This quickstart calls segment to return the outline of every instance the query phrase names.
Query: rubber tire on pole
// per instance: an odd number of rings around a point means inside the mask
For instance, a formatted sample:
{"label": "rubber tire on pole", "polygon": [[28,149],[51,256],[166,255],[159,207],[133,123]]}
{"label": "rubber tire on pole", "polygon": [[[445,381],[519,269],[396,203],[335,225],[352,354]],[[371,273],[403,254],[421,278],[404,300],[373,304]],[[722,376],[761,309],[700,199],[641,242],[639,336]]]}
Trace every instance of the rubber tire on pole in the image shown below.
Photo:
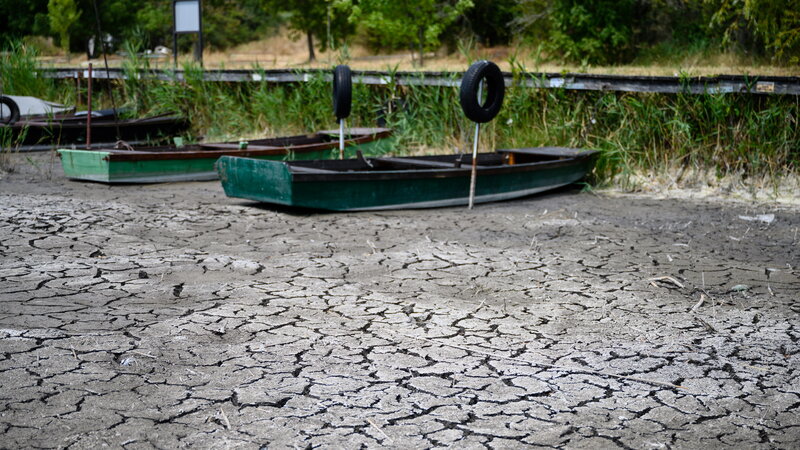
{"label": "rubber tire on pole", "polygon": [[[484,60],[473,63],[463,76],[460,89],[460,102],[465,115],[471,120],[477,123],[485,123],[491,121],[499,112],[502,106],[505,88],[503,75],[498,66],[492,62]],[[483,87],[485,94],[485,101],[482,105],[478,96],[478,88],[482,80],[486,80]]]}
{"label": "rubber tire on pole", "polygon": [[346,119],[350,114],[352,101],[352,80],[350,67],[346,65],[339,65],[335,67],[333,77],[333,106],[335,115],[338,120]]}
{"label": "rubber tire on pole", "polygon": [[3,115],[0,119],[0,123],[8,125],[12,125],[17,122],[20,118],[20,111],[18,106],[14,100],[8,97],[4,96],[0,96],[0,104],[6,105],[6,106],[10,111],[10,115],[8,116]]}

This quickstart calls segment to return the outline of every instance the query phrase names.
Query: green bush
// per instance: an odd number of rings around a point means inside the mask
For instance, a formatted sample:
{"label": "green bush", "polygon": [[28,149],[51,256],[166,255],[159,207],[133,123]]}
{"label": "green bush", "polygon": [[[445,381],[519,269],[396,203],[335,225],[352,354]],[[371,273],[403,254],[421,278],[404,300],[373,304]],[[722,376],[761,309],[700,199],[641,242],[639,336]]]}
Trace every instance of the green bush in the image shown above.
{"label": "green bush", "polygon": [[706,0],[711,10],[711,29],[721,34],[725,45],[744,51],[754,51],[763,55],[768,55],[777,62],[796,65],[800,63],[800,5],[797,0]]}
{"label": "green bush", "polygon": [[553,0],[550,18],[551,24],[550,46],[570,60],[592,64],[605,64],[623,62],[630,60],[634,53],[632,40],[634,23],[635,0]]}

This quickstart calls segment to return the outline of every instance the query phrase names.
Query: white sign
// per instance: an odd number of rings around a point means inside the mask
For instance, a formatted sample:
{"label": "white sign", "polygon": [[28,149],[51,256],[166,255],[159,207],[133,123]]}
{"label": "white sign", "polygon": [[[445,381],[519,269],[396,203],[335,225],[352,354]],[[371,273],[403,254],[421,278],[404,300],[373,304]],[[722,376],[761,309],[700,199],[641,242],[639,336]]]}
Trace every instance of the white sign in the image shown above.
{"label": "white sign", "polygon": [[180,0],[175,3],[174,11],[175,29],[175,33],[192,32],[200,32],[200,0]]}

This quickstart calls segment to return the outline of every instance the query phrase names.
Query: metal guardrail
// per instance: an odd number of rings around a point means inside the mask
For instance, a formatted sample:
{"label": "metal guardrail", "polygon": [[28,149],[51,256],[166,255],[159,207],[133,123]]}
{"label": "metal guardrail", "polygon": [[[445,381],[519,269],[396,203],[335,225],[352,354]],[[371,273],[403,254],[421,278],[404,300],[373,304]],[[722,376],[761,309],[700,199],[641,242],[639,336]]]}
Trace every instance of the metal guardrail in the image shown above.
{"label": "metal guardrail", "polygon": [[[556,88],[569,90],[705,94],[738,93],[784,95],[800,95],[800,77],[729,75],[702,77],[635,76],[567,73],[525,73],[518,76],[517,82],[532,88]],[[301,70],[206,70],[202,72],[203,80],[222,82],[263,82],[280,83],[305,82],[320,75],[328,79],[332,76],[330,70],[316,69]],[[353,71],[354,82],[371,85],[385,85],[393,83],[400,85],[448,86],[458,86],[463,72],[407,72]],[[61,79],[88,78],[88,70],[80,68],[64,68],[60,69],[40,69],[43,77]],[[168,81],[182,81],[187,79],[184,70],[152,70],[147,72],[140,72],[135,76]],[[93,69],[93,79],[124,79],[127,75],[123,69]],[[513,74],[505,72],[507,86],[515,82]]]}

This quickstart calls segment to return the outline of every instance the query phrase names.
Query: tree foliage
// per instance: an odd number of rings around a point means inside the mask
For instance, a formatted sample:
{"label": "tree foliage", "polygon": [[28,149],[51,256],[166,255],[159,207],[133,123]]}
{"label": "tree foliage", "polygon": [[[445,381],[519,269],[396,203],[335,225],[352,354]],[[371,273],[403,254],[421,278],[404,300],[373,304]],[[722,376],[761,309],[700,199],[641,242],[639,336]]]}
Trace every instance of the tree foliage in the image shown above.
{"label": "tree foliage", "polygon": [[615,61],[623,61],[630,58],[631,54],[635,0],[555,0],[553,4],[551,15],[552,26],[551,45],[562,52],[567,59],[584,60],[593,64],[605,64]]}
{"label": "tree foliage", "polygon": [[289,27],[295,31],[294,38],[305,36],[308,42],[309,60],[315,60],[314,47],[314,37],[318,40],[321,49],[338,47],[350,36],[355,32],[355,27],[348,19],[352,5],[348,1],[334,0],[264,0],[264,8],[274,11],[280,11],[287,14]]}
{"label": "tree foliage", "polygon": [[568,60],[593,64],[604,64],[630,59],[633,53],[633,39],[635,27],[635,16],[638,0],[519,0],[519,14],[514,23],[520,28],[527,31],[537,40],[542,41],[551,52],[559,55]]}
{"label": "tree foliage", "polygon": [[13,0],[0,0],[0,46],[5,46],[9,40],[18,40],[28,35],[45,35],[49,34],[50,28],[48,14],[48,0],[29,0],[25,1]]}
{"label": "tree foliage", "polygon": [[478,42],[484,45],[491,46],[508,44],[513,36],[512,29],[510,25],[514,18],[516,9],[516,0],[473,0],[474,6],[466,11],[463,22],[466,30],[474,34]]}
{"label": "tree foliage", "polygon": [[439,38],[447,27],[474,5],[473,0],[410,0],[406,1],[384,0],[361,0],[357,4],[351,3],[352,7],[351,21],[359,23],[365,30],[373,45],[392,49],[412,47],[418,50],[421,58],[425,51],[437,48],[440,44]]}
{"label": "tree foliage", "polygon": [[[133,39],[150,49],[158,45],[172,46],[172,15],[171,2],[164,0],[67,0],[75,4],[78,15],[76,21],[68,30],[69,47],[73,50],[83,50],[89,38],[97,35],[97,20],[93,3],[97,3],[102,34],[111,34],[119,42]],[[263,8],[263,0],[203,0],[203,21],[205,42],[212,48],[222,49],[255,39],[278,28],[279,15]],[[51,15],[48,7],[52,0],[0,0],[0,41],[12,39],[18,40],[29,35],[56,35],[63,46],[63,36],[51,27]]]}
{"label": "tree foliage", "polygon": [[61,46],[64,50],[69,51],[69,30],[77,22],[81,15],[81,11],[78,10],[75,0],[49,0],[48,5],[48,13],[50,22],[50,26],[53,32],[59,36],[59,41]]}
{"label": "tree foliage", "polygon": [[792,64],[800,64],[800,0],[704,0],[707,5],[711,7],[712,13],[710,22],[713,29],[719,30],[723,37],[723,44],[729,47],[737,47],[741,50],[770,54],[777,61]]}
{"label": "tree foliage", "polygon": [[[354,36],[375,50],[411,49],[419,55],[439,48],[444,40],[451,50],[461,38],[485,45],[504,45],[516,40],[525,41],[542,49],[552,59],[592,64],[615,64],[679,54],[689,51],[723,50],[770,59],[779,64],[800,64],[800,0],[395,0],[203,0],[205,41],[210,48],[223,49],[264,36],[283,25],[289,27],[294,37],[307,39],[311,59],[315,48],[337,48]],[[170,0],[0,0],[0,46],[6,46],[9,39],[18,40],[31,35],[53,35],[62,47],[69,46],[72,51],[84,49],[89,38],[98,35],[94,4],[98,5],[102,33],[110,33],[118,42],[134,40],[146,48],[172,44],[172,13]],[[190,43],[187,37],[181,45],[185,48]]]}

